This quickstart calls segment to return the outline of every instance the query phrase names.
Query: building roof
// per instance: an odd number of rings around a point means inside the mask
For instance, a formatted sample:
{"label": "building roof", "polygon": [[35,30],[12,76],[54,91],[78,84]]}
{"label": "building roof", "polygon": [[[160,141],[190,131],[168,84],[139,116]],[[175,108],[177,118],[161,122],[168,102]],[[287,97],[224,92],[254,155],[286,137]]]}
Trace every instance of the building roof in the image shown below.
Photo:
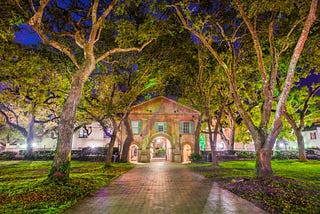
{"label": "building roof", "polygon": [[189,107],[181,104],[173,100],[163,96],[159,96],[154,98],[136,105],[132,107],[131,114],[133,113],[137,113],[162,114],[200,114],[200,112]]}

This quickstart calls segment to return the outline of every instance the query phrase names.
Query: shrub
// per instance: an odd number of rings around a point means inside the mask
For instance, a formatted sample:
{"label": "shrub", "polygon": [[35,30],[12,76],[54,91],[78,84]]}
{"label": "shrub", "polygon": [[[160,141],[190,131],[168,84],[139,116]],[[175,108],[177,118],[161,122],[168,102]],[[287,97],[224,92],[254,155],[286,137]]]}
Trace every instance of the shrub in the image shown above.
{"label": "shrub", "polygon": [[53,160],[55,153],[54,151],[49,151],[49,150],[47,151],[37,151],[33,152],[33,159],[36,160]]}
{"label": "shrub", "polygon": [[197,153],[192,153],[189,158],[190,158],[191,162],[196,163],[194,162],[199,162],[203,161],[203,157],[199,154]]}
{"label": "shrub", "polygon": [[103,161],[105,157],[105,155],[107,151],[104,147],[96,147],[92,148],[90,147],[86,147],[82,149],[81,154],[80,160],[84,160],[99,161]]}
{"label": "shrub", "polygon": [[282,151],[275,151],[274,154],[273,158],[277,160],[285,160],[294,159],[298,159],[298,152],[296,151],[290,151],[284,150]]}
{"label": "shrub", "polygon": [[305,149],[305,153],[307,158],[310,159],[320,159],[320,149],[318,148],[307,148],[309,149]]}
{"label": "shrub", "polygon": [[238,158],[253,159],[256,157],[255,152],[251,151],[236,151],[235,154]]}
{"label": "shrub", "polygon": [[12,160],[16,158],[14,157],[18,154],[15,152],[14,152],[7,151],[5,152],[0,153],[0,160]]}

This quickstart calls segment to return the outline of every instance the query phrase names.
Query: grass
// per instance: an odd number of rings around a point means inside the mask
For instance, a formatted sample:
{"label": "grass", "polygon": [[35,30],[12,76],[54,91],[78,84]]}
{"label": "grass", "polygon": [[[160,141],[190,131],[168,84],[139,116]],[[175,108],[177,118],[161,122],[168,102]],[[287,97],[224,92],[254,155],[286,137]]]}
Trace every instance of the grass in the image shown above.
{"label": "grass", "polygon": [[77,202],[78,200],[104,186],[120,175],[131,169],[135,165],[122,163],[111,165],[113,166],[105,169],[102,162],[88,162],[72,161],[70,179],[67,183],[55,182],[51,182],[47,181],[47,175],[49,172],[52,161],[0,161],[0,213],[60,213]]}
{"label": "grass", "polygon": [[191,164],[190,167],[207,177],[212,179],[219,183],[219,185],[240,196],[241,197],[251,201],[258,206],[271,213],[320,213],[320,161],[314,161],[302,162],[291,160],[283,160],[279,161],[272,161],[272,166],[274,174],[273,178],[257,179],[254,173],[255,161],[238,161],[220,162],[219,167],[213,168],[210,163],[198,164]]}

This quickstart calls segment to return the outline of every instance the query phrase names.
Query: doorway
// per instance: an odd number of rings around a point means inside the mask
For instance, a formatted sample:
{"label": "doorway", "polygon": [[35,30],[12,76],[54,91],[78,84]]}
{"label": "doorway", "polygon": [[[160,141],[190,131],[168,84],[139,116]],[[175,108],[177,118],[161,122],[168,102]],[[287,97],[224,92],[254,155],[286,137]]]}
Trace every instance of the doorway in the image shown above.
{"label": "doorway", "polygon": [[139,147],[136,145],[134,144],[130,146],[129,153],[129,158],[130,162],[138,162],[138,155]]}
{"label": "doorway", "polygon": [[185,144],[183,147],[183,158],[182,162],[184,163],[188,163],[192,161],[190,161],[191,151],[192,153],[191,146],[189,144]]}
{"label": "doorway", "polygon": [[172,154],[171,144],[169,140],[166,137],[160,136],[153,139],[150,145],[150,159],[151,161],[162,160],[166,160],[171,161],[172,159]]}

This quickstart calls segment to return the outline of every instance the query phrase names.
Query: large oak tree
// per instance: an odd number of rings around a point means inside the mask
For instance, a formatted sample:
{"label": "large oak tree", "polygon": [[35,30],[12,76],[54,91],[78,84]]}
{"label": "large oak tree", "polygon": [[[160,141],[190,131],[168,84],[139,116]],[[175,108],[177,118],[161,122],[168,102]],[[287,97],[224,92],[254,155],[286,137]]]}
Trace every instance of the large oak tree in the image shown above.
{"label": "large oak tree", "polygon": [[[199,39],[217,61],[228,78],[231,91],[241,117],[248,128],[254,140],[257,158],[256,163],[257,176],[263,177],[272,175],[271,161],[272,149],[282,126],[282,117],[286,101],[292,85],[296,67],[311,28],[316,18],[318,4],[317,0],[305,2],[259,1],[246,1],[234,0],[227,4],[218,3],[214,4],[210,1],[200,2],[207,7],[202,7],[202,11],[196,4],[192,5],[180,3],[173,6],[183,27]],[[249,71],[259,79],[261,85],[260,94],[261,111],[256,116],[245,110],[250,101],[241,96],[244,94],[241,89],[248,85],[248,81],[240,83],[238,75]],[[276,80],[279,70],[284,68],[286,75],[278,101],[274,102]],[[229,52],[219,52],[221,44],[229,48]],[[290,60],[284,61],[288,57],[282,57],[285,53],[291,55]],[[274,106],[276,108],[275,113],[271,113]],[[285,65],[281,69],[278,65]],[[299,9],[299,15],[295,12]],[[230,22],[231,18],[236,22]],[[200,13],[202,17],[198,18]],[[226,54],[230,56],[226,58]]]}
{"label": "large oak tree", "polygon": [[49,178],[62,180],[69,178],[70,168],[72,138],[75,120],[76,109],[81,98],[83,87],[89,76],[95,69],[97,64],[103,61],[108,62],[108,58],[114,54],[128,52],[139,52],[153,40],[156,25],[150,25],[150,22],[137,23],[130,20],[130,16],[120,16],[127,12],[126,8],[133,6],[144,2],[128,1],[122,2],[114,0],[112,1],[105,0],[83,1],[57,1],[43,0],[41,1],[29,1],[30,5],[25,5],[21,2],[17,1],[19,7],[31,12],[28,23],[38,34],[41,38],[42,42],[65,54],[73,64],[71,86],[60,115],[59,132],[56,154]]}

